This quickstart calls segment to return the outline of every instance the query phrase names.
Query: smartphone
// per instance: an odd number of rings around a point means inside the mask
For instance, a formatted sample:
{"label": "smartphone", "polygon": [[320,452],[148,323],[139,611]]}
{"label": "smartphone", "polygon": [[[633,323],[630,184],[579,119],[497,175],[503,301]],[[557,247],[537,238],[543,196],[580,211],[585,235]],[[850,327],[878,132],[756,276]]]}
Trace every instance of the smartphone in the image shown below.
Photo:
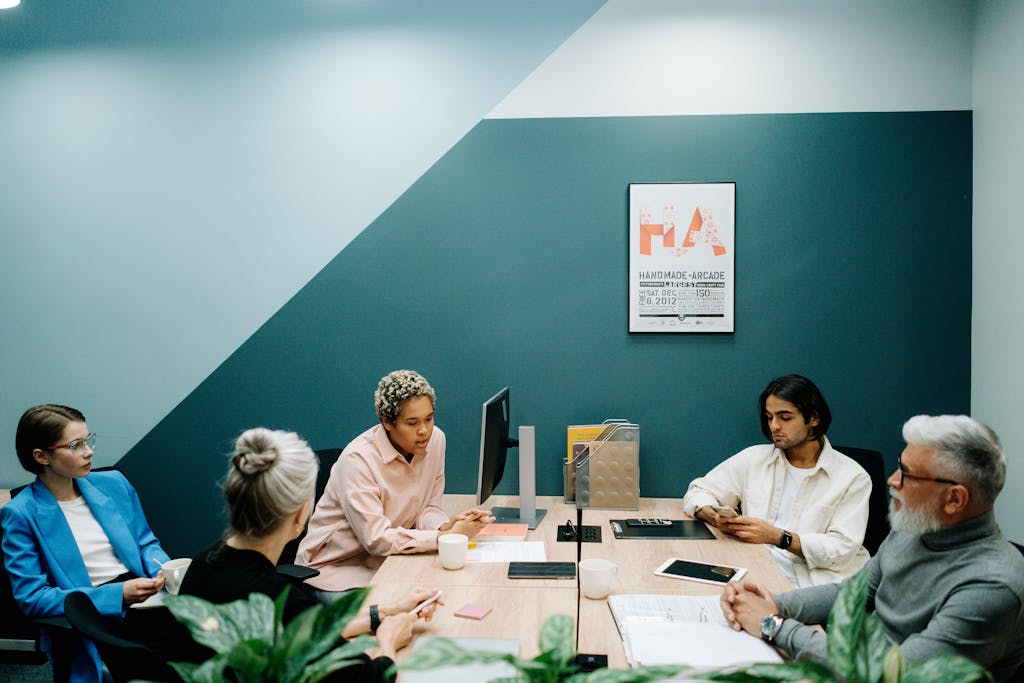
{"label": "smartphone", "polygon": [[576,575],[576,564],[572,562],[547,562],[513,561],[509,563],[508,578],[513,579],[537,578],[546,579],[574,579]]}
{"label": "smartphone", "polygon": [[439,590],[432,596],[424,600],[412,609],[410,613],[415,615],[419,613],[422,609],[438,600],[443,594],[443,590]]}
{"label": "smartphone", "polygon": [[711,506],[714,511],[718,516],[726,518],[730,518],[738,516],[736,510],[730,507],[720,506]]}
{"label": "smartphone", "polygon": [[654,571],[655,575],[689,580],[716,585],[723,586],[729,582],[740,580],[748,571],[744,568],[706,563],[676,558],[670,558]]}

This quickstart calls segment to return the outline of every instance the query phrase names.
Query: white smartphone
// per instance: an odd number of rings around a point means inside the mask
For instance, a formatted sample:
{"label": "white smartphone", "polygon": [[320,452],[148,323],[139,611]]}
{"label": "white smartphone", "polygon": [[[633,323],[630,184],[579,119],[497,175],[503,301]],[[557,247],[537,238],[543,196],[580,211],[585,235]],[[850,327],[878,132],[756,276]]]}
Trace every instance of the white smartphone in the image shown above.
{"label": "white smartphone", "polygon": [[730,518],[738,516],[736,510],[730,507],[720,506],[711,506],[714,512],[719,516],[725,518]]}
{"label": "white smartphone", "polygon": [[443,590],[439,590],[432,596],[424,600],[412,609],[410,613],[415,615],[419,613],[422,609],[438,600],[443,594]]}
{"label": "white smartphone", "polygon": [[738,581],[747,573],[747,569],[738,567],[712,564],[678,558],[670,558],[654,571],[655,575],[694,581],[716,585],[723,586],[731,581]]}

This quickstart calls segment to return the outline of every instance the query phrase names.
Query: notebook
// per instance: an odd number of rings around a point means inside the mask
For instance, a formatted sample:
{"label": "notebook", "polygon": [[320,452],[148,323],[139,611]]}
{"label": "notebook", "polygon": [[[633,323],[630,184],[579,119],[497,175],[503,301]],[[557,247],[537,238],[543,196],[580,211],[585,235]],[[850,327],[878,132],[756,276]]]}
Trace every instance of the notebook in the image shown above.
{"label": "notebook", "polygon": [[477,542],[510,541],[525,541],[529,528],[527,523],[491,523],[485,527],[472,539]]}

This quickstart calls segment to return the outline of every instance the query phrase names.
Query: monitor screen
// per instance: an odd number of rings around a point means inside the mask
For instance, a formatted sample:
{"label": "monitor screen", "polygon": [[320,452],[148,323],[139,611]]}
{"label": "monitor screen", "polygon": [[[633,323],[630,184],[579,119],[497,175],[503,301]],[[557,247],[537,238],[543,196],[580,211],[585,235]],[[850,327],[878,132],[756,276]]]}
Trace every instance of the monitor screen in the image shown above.
{"label": "monitor screen", "polygon": [[507,449],[516,444],[509,439],[510,417],[509,388],[505,387],[483,404],[482,412],[479,473],[476,505],[483,505],[501,481],[505,468]]}

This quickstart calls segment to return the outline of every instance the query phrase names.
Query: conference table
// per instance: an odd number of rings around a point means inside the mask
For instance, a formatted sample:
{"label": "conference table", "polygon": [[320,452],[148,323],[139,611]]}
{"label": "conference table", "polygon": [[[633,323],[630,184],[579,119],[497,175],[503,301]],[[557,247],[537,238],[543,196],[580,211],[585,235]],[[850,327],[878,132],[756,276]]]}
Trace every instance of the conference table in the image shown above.
{"label": "conference table", "polygon": [[[468,563],[460,570],[447,570],[442,567],[436,553],[388,556],[371,581],[370,602],[380,602],[397,597],[415,586],[435,586],[445,590],[444,603],[431,620],[417,627],[416,636],[514,638],[520,641],[520,656],[529,658],[538,655],[537,639],[543,622],[554,614],[568,614],[576,624],[576,647],[580,653],[607,655],[610,668],[628,668],[621,640],[606,599],[594,600],[582,596],[577,579],[508,579],[508,563]],[[748,568],[747,576],[773,592],[789,590],[791,585],[763,546],[741,542],[714,529],[715,540],[615,539],[609,520],[639,517],[684,518],[680,499],[641,498],[639,510],[583,510],[583,524],[601,528],[601,543],[586,542],[579,546],[580,559],[605,558],[619,566],[611,594],[718,595],[722,589],[716,586],[654,575],[653,571],[671,556]],[[538,507],[547,509],[547,515],[525,540],[544,542],[546,561],[577,561],[577,542],[557,542],[557,526],[577,521],[577,508],[560,497],[538,497]],[[473,495],[448,495],[443,499],[446,512],[453,514],[474,506]],[[465,604],[493,609],[490,614],[480,621],[453,616]],[[484,507],[516,505],[516,497],[494,496]]]}

